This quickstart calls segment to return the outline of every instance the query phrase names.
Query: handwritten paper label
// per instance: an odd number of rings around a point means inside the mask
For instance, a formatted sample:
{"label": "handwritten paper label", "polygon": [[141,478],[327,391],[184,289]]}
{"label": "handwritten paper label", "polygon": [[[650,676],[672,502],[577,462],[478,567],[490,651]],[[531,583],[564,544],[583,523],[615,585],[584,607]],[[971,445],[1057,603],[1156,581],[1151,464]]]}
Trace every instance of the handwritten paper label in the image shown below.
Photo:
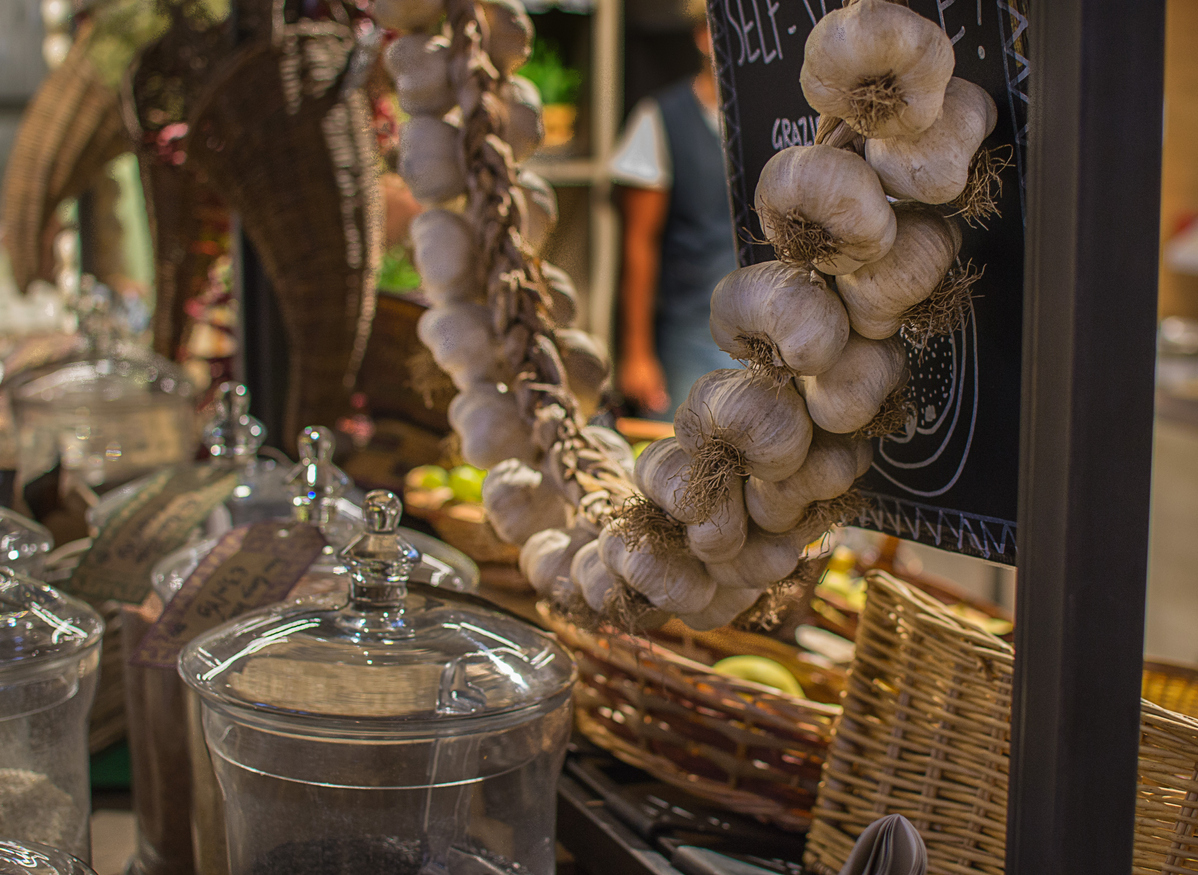
{"label": "handwritten paper label", "polygon": [[195,637],[248,611],[269,605],[285,598],[321,553],[326,543],[317,527],[290,521],[267,521],[229,531],[200,563],[143,638],[130,662],[142,666],[172,668],[184,646]]}
{"label": "handwritten paper label", "polygon": [[165,470],[155,475],[103,528],[73,574],[68,587],[73,594],[97,600],[108,599],[139,604],[150,591],[150,572],[153,564],[167,554],[185,545],[192,530],[203,522],[210,512],[229,495],[238,482],[238,472],[221,467],[189,465]]}

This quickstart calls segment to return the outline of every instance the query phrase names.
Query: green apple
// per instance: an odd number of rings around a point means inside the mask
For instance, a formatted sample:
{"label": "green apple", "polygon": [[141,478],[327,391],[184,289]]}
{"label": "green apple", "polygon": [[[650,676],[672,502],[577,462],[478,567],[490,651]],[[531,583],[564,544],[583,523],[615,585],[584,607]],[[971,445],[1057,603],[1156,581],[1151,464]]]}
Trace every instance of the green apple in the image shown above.
{"label": "green apple", "polygon": [[632,446],[633,457],[638,459],[641,454],[653,441],[643,440],[636,443]]}
{"label": "green apple", "polygon": [[409,473],[409,482],[413,484],[419,489],[431,490],[449,486],[450,481],[448,472],[442,467],[435,465],[425,465],[412,469]]}
{"label": "green apple", "polygon": [[448,474],[448,483],[455,499],[463,502],[476,503],[482,503],[482,485],[486,475],[485,471],[470,465],[460,465],[450,470]]}
{"label": "green apple", "polygon": [[714,664],[713,670],[719,673],[766,685],[792,695],[801,696],[805,695],[800,684],[791,672],[781,664],[769,658],[753,655],[738,655],[725,658]]}

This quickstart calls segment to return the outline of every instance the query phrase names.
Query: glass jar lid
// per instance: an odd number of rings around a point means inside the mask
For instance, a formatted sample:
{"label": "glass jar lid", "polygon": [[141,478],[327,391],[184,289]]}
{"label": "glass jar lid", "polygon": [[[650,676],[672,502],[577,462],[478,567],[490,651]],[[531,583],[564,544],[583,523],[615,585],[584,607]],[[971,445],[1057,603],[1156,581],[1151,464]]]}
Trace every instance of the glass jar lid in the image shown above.
{"label": "glass jar lid", "polygon": [[0,875],[95,875],[94,870],[76,858],[65,852],[39,843],[0,839]]}
{"label": "glass jar lid", "polygon": [[18,571],[32,570],[53,547],[53,538],[48,529],[38,523],[8,509],[0,507],[0,565],[6,565]]}
{"label": "glass jar lid", "polygon": [[48,585],[20,575],[5,567],[0,567],[0,672],[17,664],[24,665],[33,661],[70,656],[98,643],[103,633],[104,624],[100,616],[84,602],[67,595]]}
{"label": "glass jar lid", "polygon": [[462,722],[500,719],[516,723],[561,704],[576,676],[572,658],[552,637],[475,597],[410,582],[411,573],[421,560],[419,552],[396,531],[401,505],[392,493],[380,490],[368,494],[364,508],[366,527],[341,553],[348,570],[348,601],[281,605],[248,614],[190,642],[180,658],[180,675],[213,707],[231,710],[235,719],[290,724],[295,730],[340,736],[365,731],[431,736],[469,730]]}

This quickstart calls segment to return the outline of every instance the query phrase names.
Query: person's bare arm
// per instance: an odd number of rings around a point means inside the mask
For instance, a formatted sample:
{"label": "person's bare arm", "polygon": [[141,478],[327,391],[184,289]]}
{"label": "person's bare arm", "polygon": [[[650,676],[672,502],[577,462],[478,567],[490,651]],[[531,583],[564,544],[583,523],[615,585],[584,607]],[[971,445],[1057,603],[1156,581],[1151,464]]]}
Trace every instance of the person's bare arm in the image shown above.
{"label": "person's bare arm", "polygon": [[623,186],[620,190],[623,219],[623,266],[620,291],[621,315],[621,348],[618,376],[620,389],[626,397],[655,412],[666,410],[670,402],[663,370],[657,355],[655,340],[656,301],[661,259],[661,240],[669,206],[669,191]]}

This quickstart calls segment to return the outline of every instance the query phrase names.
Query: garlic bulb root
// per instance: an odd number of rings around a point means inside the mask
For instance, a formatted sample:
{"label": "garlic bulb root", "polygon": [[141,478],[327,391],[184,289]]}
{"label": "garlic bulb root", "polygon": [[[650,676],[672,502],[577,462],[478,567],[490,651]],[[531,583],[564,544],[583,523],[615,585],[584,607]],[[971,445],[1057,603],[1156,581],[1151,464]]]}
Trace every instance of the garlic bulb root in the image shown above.
{"label": "garlic bulb root", "polygon": [[945,92],[956,62],[951,40],[937,24],[904,6],[884,0],[860,0],[844,8],[830,11],[813,27],[805,46],[800,84],[809,104],[820,113],[843,119],[852,129],[869,138],[881,138],[916,135],[930,127],[941,113]]}
{"label": "garlic bulb root", "polygon": [[738,269],[719,282],[711,296],[710,328],[716,344],[730,355],[776,382],[787,382],[797,374],[817,374],[829,369],[840,355],[849,333],[849,318],[840,299],[819,274],[778,261],[770,261]]}
{"label": "garlic bulb root", "polygon": [[629,499],[612,519],[611,528],[620,535],[633,550],[642,548],[657,554],[687,551],[687,537],[685,527],[660,507],[644,496],[638,494]]}
{"label": "garlic bulb root", "polygon": [[812,424],[805,402],[791,383],[779,386],[744,369],[722,369],[710,372],[697,380],[674,418],[677,443],[692,459],[680,504],[691,523],[705,522],[727,499],[733,479],[750,474],[771,481],[788,477],[801,467],[812,438]]}
{"label": "garlic bulb root", "polygon": [[963,265],[951,267],[931,295],[902,314],[902,336],[918,350],[922,350],[933,337],[951,334],[967,325],[971,306],[973,285],[983,276],[984,268],[979,270],[969,261]]}
{"label": "garlic bulb root", "polygon": [[919,204],[900,204],[895,207],[897,230],[894,244],[885,256],[837,279],[837,289],[847,311],[853,330],[865,338],[883,339],[898,332],[904,321],[904,314],[936,292],[960,249],[961,235],[957,226],[933,208]]}
{"label": "garlic bulb root", "polygon": [[896,226],[894,213],[875,172],[858,154],[824,145],[792,146],[775,154],[763,167],[755,192],[755,207],[767,238],[781,259],[801,266],[812,265],[822,273],[841,275],[884,256],[894,241]]}
{"label": "garlic bulb root", "polygon": [[856,432],[857,436],[866,438],[881,437],[892,434],[903,432],[916,416],[915,404],[911,388],[905,376],[903,382],[886,397],[874,418]]}
{"label": "garlic bulb root", "polygon": [[966,185],[961,194],[950,203],[955,209],[954,216],[959,216],[972,228],[985,228],[988,220],[993,216],[1001,216],[998,203],[1002,190],[1002,172],[1013,166],[1014,147],[1007,145],[981,149],[971,158]]}

